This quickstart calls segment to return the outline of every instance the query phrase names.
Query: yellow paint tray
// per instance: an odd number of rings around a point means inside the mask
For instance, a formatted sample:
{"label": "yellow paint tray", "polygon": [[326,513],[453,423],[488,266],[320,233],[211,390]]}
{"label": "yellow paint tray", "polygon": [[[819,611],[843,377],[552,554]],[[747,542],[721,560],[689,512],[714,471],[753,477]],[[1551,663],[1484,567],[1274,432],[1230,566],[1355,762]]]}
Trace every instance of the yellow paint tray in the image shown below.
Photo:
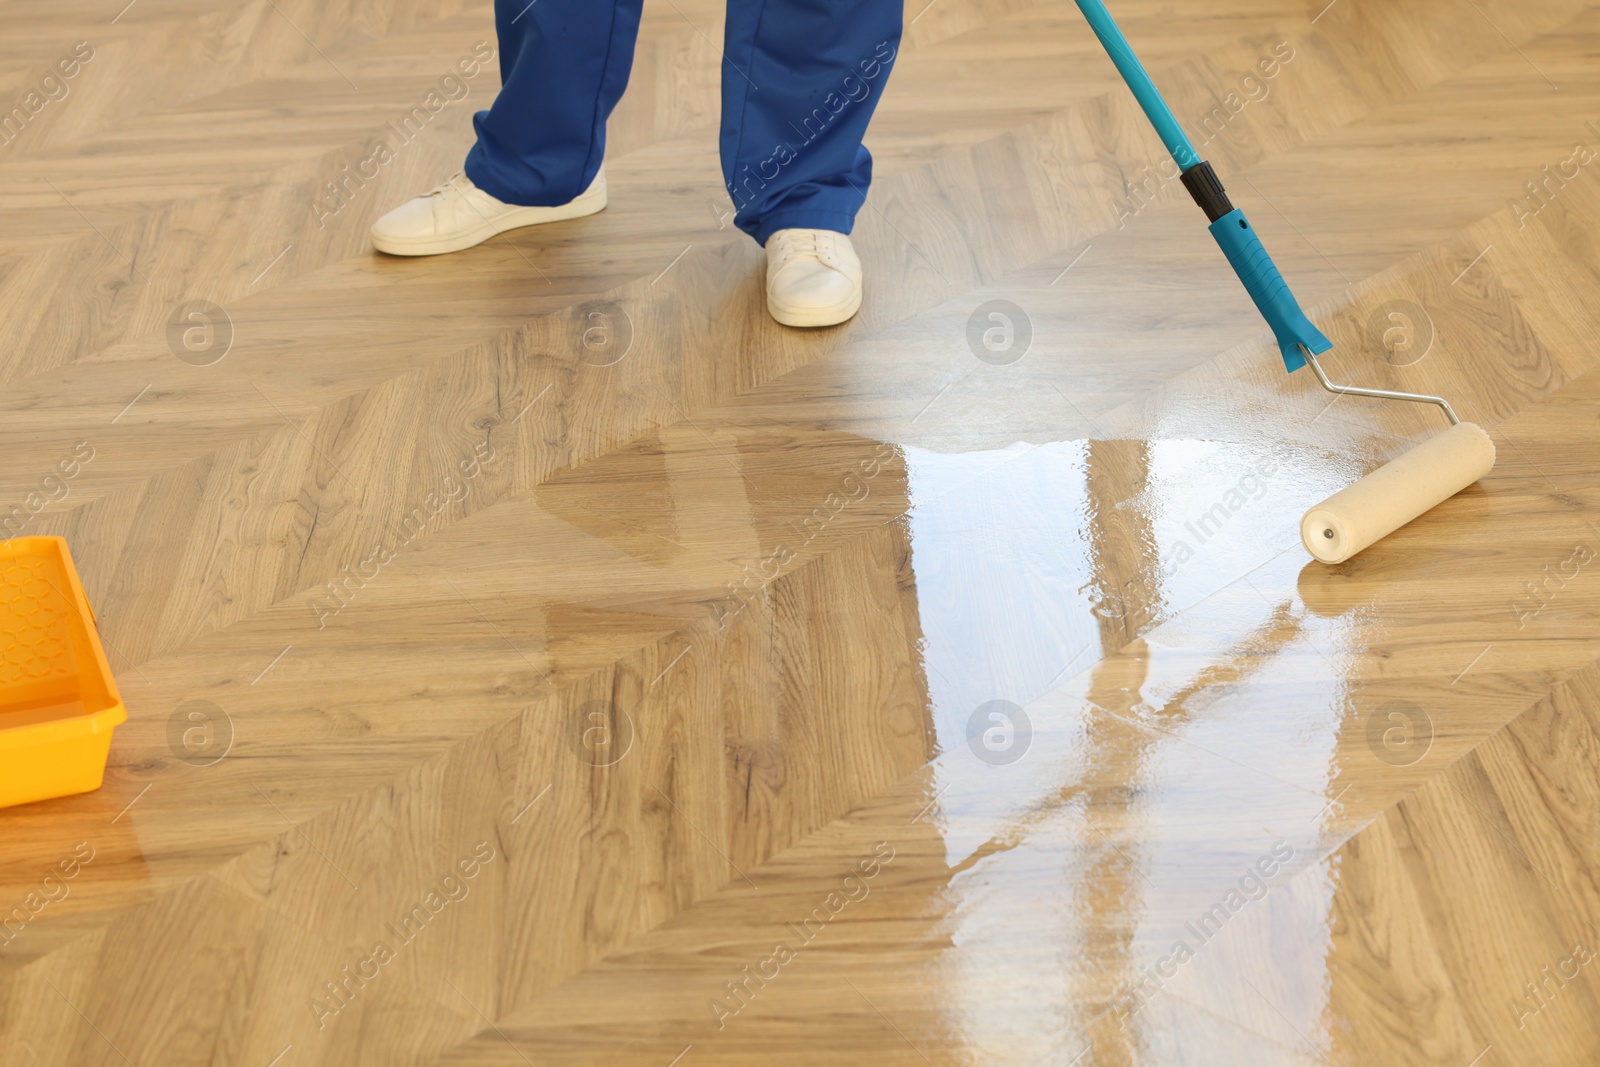
{"label": "yellow paint tray", "polygon": [[114,728],[127,716],[98,636],[96,625],[64,538],[36,536],[0,541],[0,807],[91,791],[101,785]]}

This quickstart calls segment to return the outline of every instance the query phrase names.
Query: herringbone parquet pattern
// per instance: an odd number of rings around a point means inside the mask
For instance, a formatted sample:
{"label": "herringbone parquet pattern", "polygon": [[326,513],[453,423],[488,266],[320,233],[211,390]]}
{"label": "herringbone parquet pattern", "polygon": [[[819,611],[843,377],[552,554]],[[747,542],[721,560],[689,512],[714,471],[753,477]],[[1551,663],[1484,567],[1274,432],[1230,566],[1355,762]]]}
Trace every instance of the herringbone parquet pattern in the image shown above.
{"label": "herringbone parquet pattern", "polygon": [[[1029,0],[918,0],[870,139],[878,176],[855,236],[869,275],[866,307],[846,328],[789,332],[763,313],[759,250],[732,228],[715,158],[719,6],[704,0],[648,4],[630,91],[610,126],[608,210],[433,260],[393,261],[368,250],[371,219],[455,170],[498,80],[488,4],[137,1],[125,7],[13,1],[0,9],[0,297],[0,529],[68,537],[129,708],[99,793],[0,811],[0,1062],[31,1067],[434,1064],[1593,1064],[1600,1056],[1600,845],[1600,418],[1600,10],[1574,0],[1172,4],[1117,0],[1123,28],[1335,347],[1329,366],[1362,383],[1442,393],[1495,435],[1500,463],[1486,481],[1339,569],[1307,563],[1295,527],[1305,507],[1437,427],[1437,413],[1330,397],[1302,374],[1285,379],[1270,338],[1073,5]],[[1004,359],[981,346],[988,301],[1015,305]],[[982,734],[997,699],[1026,733],[997,757]]]}

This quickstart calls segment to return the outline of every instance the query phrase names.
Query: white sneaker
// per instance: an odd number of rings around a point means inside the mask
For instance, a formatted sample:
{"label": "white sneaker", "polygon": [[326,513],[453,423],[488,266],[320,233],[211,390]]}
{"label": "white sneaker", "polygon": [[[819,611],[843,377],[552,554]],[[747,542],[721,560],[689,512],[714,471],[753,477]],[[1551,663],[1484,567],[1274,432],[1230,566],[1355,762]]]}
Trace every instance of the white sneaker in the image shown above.
{"label": "white sneaker", "polygon": [[410,200],[379,218],[370,229],[373,246],[382,253],[417,256],[447,253],[473,247],[502,232],[521,227],[578,218],[598,212],[608,204],[603,168],[584,192],[566,204],[548,207],[506,204],[477,187],[462,171],[422,196]]}
{"label": "white sneaker", "polygon": [[830,230],[782,229],[770,235],[765,246],[767,254],[767,304],[772,317],[783,325],[802,327],[830,326],[845,322],[856,313],[862,302],[862,272],[860,262],[847,235]]}

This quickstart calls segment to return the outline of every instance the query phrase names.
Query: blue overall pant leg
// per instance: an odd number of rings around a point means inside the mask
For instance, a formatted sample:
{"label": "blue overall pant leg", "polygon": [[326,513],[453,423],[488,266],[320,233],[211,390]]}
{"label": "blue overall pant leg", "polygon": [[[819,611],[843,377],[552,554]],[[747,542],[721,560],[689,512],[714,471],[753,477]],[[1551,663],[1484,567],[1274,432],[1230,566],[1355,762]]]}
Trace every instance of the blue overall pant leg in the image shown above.
{"label": "blue overall pant leg", "polygon": [[494,0],[502,84],[501,91],[489,110],[476,113],[473,122],[479,139],[467,156],[465,171],[472,183],[503,202],[528,206],[554,206],[567,203],[584,191],[598,172],[604,156],[605,123],[627,85],[640,18],[641,0]]}
{"label": "blue overall pant leg", "polygon": [[[902,6],[892,0],[730,0],[725,35],[720,146],[724,178],[736,208],[735,225],[762,243],[777,229],[799,227],[849,232],[871,181],[871,156],[860,142],[899,48]],[[605,122],[627,86],[642,0],[495,0],[503,86],[493,105],[473,118],[479,140],[467,157],[466,174],[477,186],[506,203],[551,206],[568,202],[590,185],[604,157]]]}
{"label": "blue overall pant leg", "polygon": [[763,244],[776,229],[813,228],[849,233],[871,182],[871,156],[861,142],[899,48],[903,0],[730,0],[726,24],[720,150],[725,182],[736,207],[735,224]]}

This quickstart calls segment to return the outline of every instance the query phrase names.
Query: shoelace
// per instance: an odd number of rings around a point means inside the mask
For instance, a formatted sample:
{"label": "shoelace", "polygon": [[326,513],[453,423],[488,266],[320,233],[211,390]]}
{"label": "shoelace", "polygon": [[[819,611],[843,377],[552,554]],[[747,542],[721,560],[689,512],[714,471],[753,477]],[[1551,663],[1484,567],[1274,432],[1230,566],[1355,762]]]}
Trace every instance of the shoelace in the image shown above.
{"label": "shoelace", "polygon": [[452,192],[464,195],[465,191],[457,183],[466,179],[464,170],[456,173],[432,189],[425,195],[430,197],[447,195]]}
{"label": "shoelace", "polygon": [[800,231],[800,233],[787,236],[784,240],[780,264],[785,265],[804,256],[814,257],[827,262],[834,257],[832,236],[821,236],[818,231]]}

